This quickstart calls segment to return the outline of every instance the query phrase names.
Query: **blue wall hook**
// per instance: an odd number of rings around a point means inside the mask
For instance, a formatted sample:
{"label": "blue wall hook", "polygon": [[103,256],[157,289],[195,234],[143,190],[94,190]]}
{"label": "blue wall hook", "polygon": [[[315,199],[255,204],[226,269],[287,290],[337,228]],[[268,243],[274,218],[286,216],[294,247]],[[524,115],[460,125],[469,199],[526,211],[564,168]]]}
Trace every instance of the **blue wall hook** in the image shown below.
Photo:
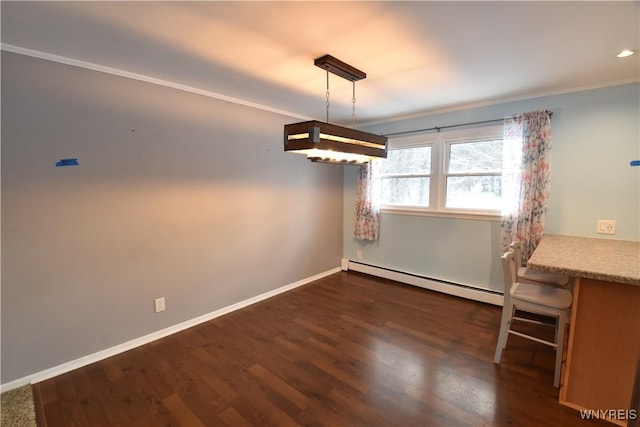
{"label": "blue wall hook", "polygon": [[640,166],[640,160],[634,160],[630,162],[630,166]]}

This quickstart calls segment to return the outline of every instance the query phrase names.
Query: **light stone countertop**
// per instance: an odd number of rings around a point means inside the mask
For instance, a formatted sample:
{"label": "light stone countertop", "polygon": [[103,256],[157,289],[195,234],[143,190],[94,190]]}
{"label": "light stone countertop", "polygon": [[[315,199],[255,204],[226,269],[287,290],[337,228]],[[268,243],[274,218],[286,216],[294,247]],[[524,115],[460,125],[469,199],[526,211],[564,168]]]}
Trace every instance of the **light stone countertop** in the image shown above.
{"label": "light stone countertop", "polygon": [[532,268],[605,281],[623,283],[640,286],[640,242],[606,239],[580,237],[550,234],[544,236],[526,265]]}

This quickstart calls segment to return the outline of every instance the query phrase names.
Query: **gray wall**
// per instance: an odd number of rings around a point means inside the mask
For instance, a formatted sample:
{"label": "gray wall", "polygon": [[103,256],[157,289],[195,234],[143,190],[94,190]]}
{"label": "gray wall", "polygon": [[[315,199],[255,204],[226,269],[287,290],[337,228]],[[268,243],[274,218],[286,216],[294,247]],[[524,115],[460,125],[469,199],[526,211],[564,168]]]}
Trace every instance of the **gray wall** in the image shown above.
{"label": "gray wall", "polygon": [[[370,126],[367,130],[378,133],[387,133],[493,119],[516,113],[540,109],[553,110],[552,129],[553,135],[551,193],[546,225],[546,233],[640,241],[640,167],[629,167],[629,161],[640,159],[640,84],[635,83],[599,89],[538,98]],[[352,239],[355,171],[345,168],[344,237],[344,257],[356,260],[356,250],[362,250],[362,262],[476,287],[497,290],[503,289],[499,258],[499,222],[382,214],[379,242],[363,243]],[[596,234],[597,219],[616,219],[617,234],[613,236]]]}
{"label": "gray wall", "polygon": [[[339,266],[342,249],[343,172],[340,166],[312,164],[302,156],[282,152],[282,125],[297,120],[176,90],[14,54],[2,52],[2,380],[3,384],[174,325]],[[81,166],[55,168],[56,160],[76,156]],[[168,310],[154,314],[153,299],[164,296]]]}

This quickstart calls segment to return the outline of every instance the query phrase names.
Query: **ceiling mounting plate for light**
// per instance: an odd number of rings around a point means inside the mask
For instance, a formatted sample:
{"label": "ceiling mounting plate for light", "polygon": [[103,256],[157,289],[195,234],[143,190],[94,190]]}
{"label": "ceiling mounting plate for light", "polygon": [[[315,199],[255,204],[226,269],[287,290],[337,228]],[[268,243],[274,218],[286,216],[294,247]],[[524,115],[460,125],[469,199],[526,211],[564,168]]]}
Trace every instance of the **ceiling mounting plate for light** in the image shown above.
{"label": "ceiling mounting plate for light", "polygon": [[325,55],[314,60],[315,65],[341,77],[347,80],[355,82],[366,78],[366,73],[355,68],[337,59],[330,55]]}

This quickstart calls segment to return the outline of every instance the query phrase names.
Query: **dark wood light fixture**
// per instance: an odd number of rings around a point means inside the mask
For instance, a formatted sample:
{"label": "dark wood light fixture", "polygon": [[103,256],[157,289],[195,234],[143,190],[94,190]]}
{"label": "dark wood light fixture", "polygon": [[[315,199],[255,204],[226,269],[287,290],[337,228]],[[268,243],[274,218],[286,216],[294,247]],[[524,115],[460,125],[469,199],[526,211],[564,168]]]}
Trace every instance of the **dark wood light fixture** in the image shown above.
{"label": "dark wood light fixture", "polygon": [[329,72],[353,82],[353,121],[355,121],[355,82],[367,78],[365,73],[329,55],[325,55],[315,60],[314,65],[327,70],[327,122],[311,121],[285,125],[284,130],[284,151],[306,154],[310,161],[345,164],[363,164],[374,158],[387,158],[387,137],[369,133],[328,123],[329,119]]}

